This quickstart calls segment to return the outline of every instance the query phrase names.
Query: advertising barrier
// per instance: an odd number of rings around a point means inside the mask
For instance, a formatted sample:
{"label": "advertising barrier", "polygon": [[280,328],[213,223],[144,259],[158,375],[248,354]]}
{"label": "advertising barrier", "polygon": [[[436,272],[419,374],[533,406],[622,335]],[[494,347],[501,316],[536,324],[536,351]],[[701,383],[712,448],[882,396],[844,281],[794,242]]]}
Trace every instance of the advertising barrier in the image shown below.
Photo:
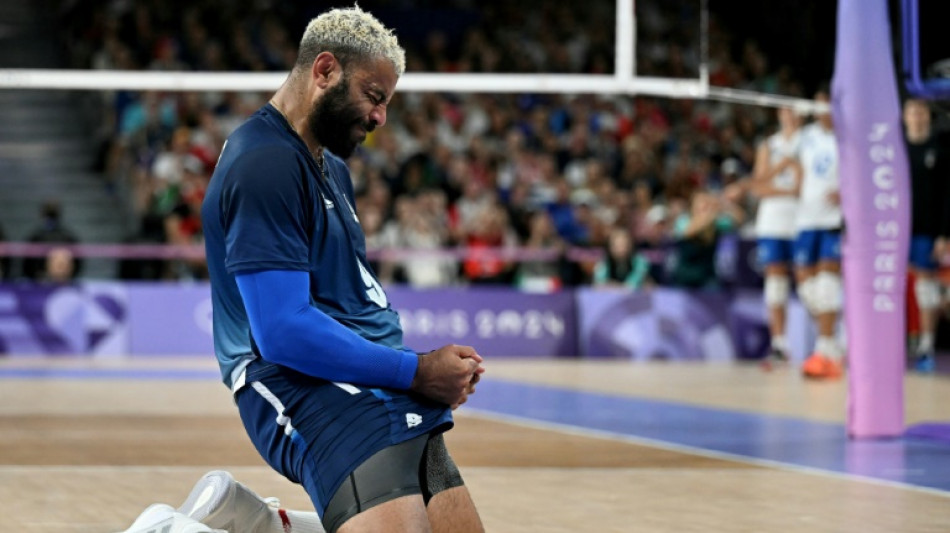
{"label": "advertising barrier", "polygon": [[[403,324],[405,345],[422,352],[452,343],[474,346],[483,355],[495,357],[607,357],[637,360],[717,360],[761,358],[768,346],[768,333],[760,291],[691,292],[662,288],[639,292],[585,288],[545,294],[524,293],[513,289],[480,287],[415,290],[404,287],[388,287],[387,293]],[[172,355],[210,356],[213,350],[209,284],[89,282],[62,286],[20,284],[0,285],[0,354],[65,356],[70,355],[154,357]],[[801,359],[813,338],[806,312],[793,300],[789,310],[788,326],[793,358]]]}

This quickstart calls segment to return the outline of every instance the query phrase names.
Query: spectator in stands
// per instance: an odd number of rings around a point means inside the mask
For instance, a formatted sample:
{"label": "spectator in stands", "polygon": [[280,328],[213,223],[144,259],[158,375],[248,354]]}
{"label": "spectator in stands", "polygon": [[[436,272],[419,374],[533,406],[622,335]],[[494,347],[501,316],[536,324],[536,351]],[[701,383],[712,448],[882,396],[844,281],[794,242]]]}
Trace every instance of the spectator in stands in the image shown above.
{"label": "spectator in stands", "polygon": [[[130,258],[123,258],[119,264],[119,278],[123,280],[157,280],[164,279],[170,276],[169,266],[167,260],[156,258]],[[135,234],[129,236],[125,242],[129,244],[163,244],[167,243],[165,220],[162,216],[152,213],[141,217],[139,229]]]}
{"label": "spectator in stands", "polygon": [[[63,224],[61,218],[61,208],[58,201],[47,201],[41,208],[41,220],[39,225],[29,237],[29,242],[36,243],[62,244],[66,245],[79,243],[77,235]],[[22,268],[22,276],[28,279],[38,281],[48,277],[51,273],[47,271],[48,267],[53,266],[57,268],[56,276],[67,270],[62,264],[67,259],[64,254],[58,252],[54,249],[49,253],[57,257],[28,258],[23,261]],[[70,254],[68,262],[72,265],[69,271],[71,276],[75,277],[81,272],[82,260],[74,257]]]}
{"label": "spectator in stands", "polygon": [[545,206],[560,237],[573,244],[579,245],[587,243],[589,236],[589,228],[584,225],[582,219],[586,212],[580,213],[589,207],[590,199],[586,194],[572,202],[571,196],[572,190],[566,179],[558,178],[554,185],[556,198]]}
{"label": "spectator in stands", "polygon": [[464,182],[464,194],[456,201],[451,214],[454,241],[462,242],[473,232],[483,219],[485,213],[493,208],[497,203],[496,195],[484,184],[475,180]]}
{"label": "spectator in stands", "polygon": [[[169,244],[184,246],[204,244],[200,216],[201,206],[209,178],[204,172],[204,165],[197,157],[188,154],[183,157],[180,182],[175,187],[169,187],[170,197],[168,201],[175,203],[164,217],[165,233]],[[172,263],[173,277],[188,279],[207,279],[207,268],[204,259],[183,259]]]}
{"label": "spectator in stands", "polygon": [[473,284],[511,285],[515,266],[511,261],[500,254],[505,248],[511,248],[517,244],[517,238],[509,226],[506,212],[502,206],[495,203],[479,213],[474,222],[469,226],[463,242],[467,246],[469,255],[462,263],[464,277]]}
{"label": "spectator in stands", "polygon": [[364,233],[367,253],[370,269],[375,273],[382,284],[388,284],[393,281],[394,263],[386,257],[386,251],[398,247],[393,238],[394,234],[383,230],[384,216],[381,208],[375,203],[367,201],[365,197],[357,200],[357,208],[359,220]]}
{"label": "spectator in stands", "polygon": [[637,251],[629,229],[620,226],[616,226],[610,229],[607,244],[604,248],[604,256],[596,265],[594,272],[593,281],[596,286],[603,287],[607,286],[622,287],[634,290],[638,290],[651,283],[650,274],[650,263],[642,254]]}
{"label": "spectator in stands", "polygon": [[515,285],[522,290],[533,292],[549,292],[559,289],[563,286],[564,271],[566,259],[564,255],[566,251],[567,244],[556,232],[550,216],[545,210],[537,210],[531,215],[529,235],[522,245],[526,254],[540,254],[536,259],[524,258],[519,262],[516,272]]}
{"label": "spectator in stands", "polygon": [[[500,196],[509,212],[509,224],[523,241],[529,236],[529,218],[538,205],[551,204],[551,213],[562,237],[576,245],[600,245],[612,224],[634,224],[637,244],[659,246],[669,235],[666,221],[677,217],[675,197],[690,198],[694,192],[719,187],[718,164],[733,159],[750,168],[754,143],[769,118],[755,108],[680,99],[538,95],[482,95],[407,93],[391,102],[389,127],[370,134],[360,156],[366,167],[358,176],[357,194],[374,198],[385,226],[394,218],[393,201],[436,186],[445,190],[453,231],[449,244],[464,243],[471,219]],[[186,6],[179,17],[155,2],[73,3],[63,7],[64,40],[75,66],[113,69],[284,70],[293,61],[293,45],[287,32],[310,7],[289,2],[274,10],[269,2],[206,0]],[[457,32],[446,32],[437,14],[405,33],[408,70],[476,72],[606,72],[614,62],[613,26],[602,27],[601,20],[614,17],[612,3],[566,4],[535,9],[487,9]],[[177,149],[187,140],[187,153],[198,156],[211,171],[223,138],[265,102],[259,93],[131,93],[111,93],[110,130],[115,130],[105,165],[118,183],[138,183],[141,194],[134,212],[166,215],[181,202],[172,177],[178,165]],[[638,75],[697,77],[699,44],[696,35],[681,29],[699,22],[695,3],[685,0],[638,4]],[[710,74],[713,84],[788,92],[798,83],[754,42],[735,43],[725,22],[714,19],[709,28]],[[588,188],[597,192],[598,203],[570,202],[576,191]],[[439,6],[447,12],[470,9],[468,1],[450,0]],[[623,200],[625,191],[639,195],[643,185],[650,203]],[[617,194],[608,194],[597,182],[601,178],[615,182]],[[386,8],[406,11],[422,4],[410,0]],[[471,198],[470,182],[483,198]],[[192,132],[186,137],[177,133],[184,127]],[[564,192],[557,181],[567,180]]]}
{"label": "spectator in stands", "polygon": [[[8,279],[12,276],[10,268],[11,268],[11,260],[9,256],[5,255],[0,255],[0,281]],[[0,243],[6,242],[6,237],[2,225],[0,225]]]}
{"label": "spectator in stands", "polygon": [[646,248],[660,248],[670,236],[669,220],[667,207],[659,202],[654,202],[649,184],[642,180],[635,185],[631,195],[631,205],[628,212],[633,240]]}
{"label": "spectator in stands", "polygon": [[718,288],[715,266],[715,255],[720,235],[731,230],[743,220],[741,212],[732,204],[706,191],[695,191],[691,197],[689,211],[680,215],[674,222],[673,234],[675,241],[673,266],[670,279],[674,285],[686,288]]}
{"label": "spectator in stands", "polygon": [[45,264],[41,281],[47,283],[52,283],[57,284],[68,283],[75,279],[75,266],[76,262],[72,252],[66,247],[58,246],[50,250],[45,259]]}
{"label": "spectator in stands", "polygon": [[[410,199],[411,203],[407,209],[400,230],[400,247],[422,250],[436,251],[446,245],[448,235],[445,216],[444,193],[438,190],[423,191],[416,197]],[[442,258],[427,257],[423,255],[417,258],[406,259],[402,265],[409,285],[416,288],[431,288],[453,284],[456,278],[455,261]]]}

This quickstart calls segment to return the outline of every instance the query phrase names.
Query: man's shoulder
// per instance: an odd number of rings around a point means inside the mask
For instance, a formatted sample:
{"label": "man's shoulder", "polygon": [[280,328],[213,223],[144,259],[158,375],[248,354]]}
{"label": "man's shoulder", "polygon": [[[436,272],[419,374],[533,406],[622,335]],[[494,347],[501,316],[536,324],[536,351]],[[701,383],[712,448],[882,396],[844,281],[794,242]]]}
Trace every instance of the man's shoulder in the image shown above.
{"label": "man's shoulder", "polygon": [[802,139],[806,139],[812,137],[821,133],[821,128],[819,124],[813,122],[803,126],[800,130],[800,135]]}
{"label": "man's shoulder", "polygon": [[935,130],[931,136],[931,141],[935,144],[942,150],[950,150],[950,129],[942,129],[938,130]]}
{"label": "man's shoulder", "polygon": [[298,151],[290,139],[266,120],[260,111],[252,115],[229,136],[221,152],[222,161],[226,158],[235,159],[245,159],[249,156],[265,157],[290,157]]}
{"label": "man's shoulder", "polygon": [[802,149],[817,148],[821,146],[826,146],[835,141],[834,133],[826,130],[819,124],[815,123],[811,123],[803,127],[800,134],[800,141]]}

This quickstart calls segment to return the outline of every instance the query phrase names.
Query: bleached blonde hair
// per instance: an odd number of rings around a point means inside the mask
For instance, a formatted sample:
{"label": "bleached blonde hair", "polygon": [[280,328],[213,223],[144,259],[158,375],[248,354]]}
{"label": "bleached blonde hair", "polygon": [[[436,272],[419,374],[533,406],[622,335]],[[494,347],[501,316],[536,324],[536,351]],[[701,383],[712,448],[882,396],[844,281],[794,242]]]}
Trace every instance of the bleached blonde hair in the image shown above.
{"label": "bleached blonde hair", "polygon": [[357,64],[376,59],[388,59],[392,64],[398,77],[405,71],[405,53],[391,29],[387,28],[371,14],[355,5],[351,8],[337,8],[322,14],[311,21],[304,32],[299,48],[295,70],[308,70],[321,52],[331,52],[345,69],[350,62]]}

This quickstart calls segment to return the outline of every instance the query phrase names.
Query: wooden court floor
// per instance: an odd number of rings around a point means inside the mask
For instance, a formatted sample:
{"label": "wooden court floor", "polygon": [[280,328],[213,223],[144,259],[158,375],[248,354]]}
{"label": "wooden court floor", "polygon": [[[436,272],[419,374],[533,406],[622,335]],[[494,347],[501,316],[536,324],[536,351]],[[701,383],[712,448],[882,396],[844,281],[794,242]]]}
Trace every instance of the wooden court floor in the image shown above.
{"label": "wooden court floor", "polygon": [[[447,439],[490,532],[950,532],[950,493],[868,481],[711,455],[577,431],[522,423],[462,408]],[[213,364],[196,358],[142,361],[9,358],[0,361],[0,371],[46,368],[77,371],[0,376],[0,532],[106,533],[124,530],[150,502],[180,503],[196,480],[208,469],[227,469],[263,496],[277,496],[287,508],[310,508],[305,493],[264,466],[246,438],[227,390],[212,377]],[[792,372],[763,373],[754,368],[734,365],[635,364],[611,362],[549,362],[506,360],[490,361],[488,379],[513,380],[575,389],[683,402],[726,409],[833,422],[843,420],[846,383],[805,383]],[[950,379],[907,376],[907,422],[950,418]],[[90,369],[133,369],[141,375],[119,379],[78,372]],[[208,371],[205,378],[148,377],[151,370],[159,374],[170,369],[181,373]]]}

